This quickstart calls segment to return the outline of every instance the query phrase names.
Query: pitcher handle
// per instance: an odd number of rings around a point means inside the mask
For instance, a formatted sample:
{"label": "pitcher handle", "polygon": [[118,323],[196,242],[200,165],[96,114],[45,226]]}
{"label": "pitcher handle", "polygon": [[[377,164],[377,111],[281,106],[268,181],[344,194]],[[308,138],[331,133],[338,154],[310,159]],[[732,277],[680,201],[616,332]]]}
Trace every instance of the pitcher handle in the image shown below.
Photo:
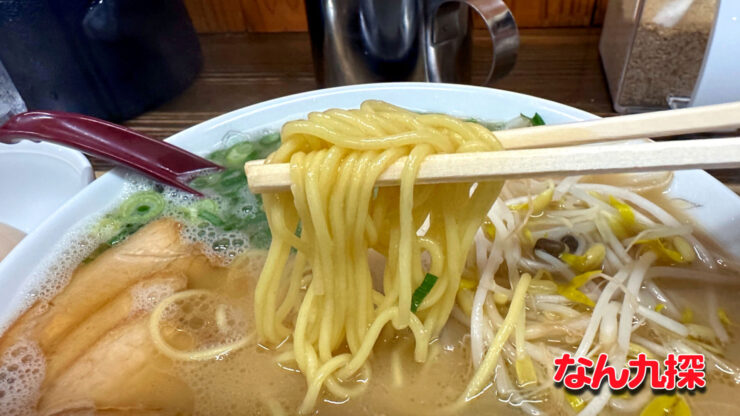
{"label": "pitcher handle", "polygon": [[484,85],[488,84],[495,79],[501,78],[510,72],[516,61],[519,45],[519,35],[517,26],[514,18],[510,10],[503,0],[461,0],[474,10],[478,15],[482,17],[488,30],[492,43],[492,56],[491,65],[486,78]]}
{"label": "pitcher handle", "polygon": [[[437,25],[438,13],[443,5],[450,3],[456,3],[468,6],[484,20],[492,41],[492,61],[484,85],[507,74],[513,67],[516,60],[519,44],[519,38],[517,26],[512,14],[503,0],[429,0],[427,14],[427,80],[434,82],[456,82],[460,80],[459,67],[455,70],[454,62],[443,59],[443,55],[459,53],[463,45],[454,40],[456,35],[455,29],[448,30],[442,25],[440,30]],[[437,41],[435,36],[440,36],[443,40]]]}

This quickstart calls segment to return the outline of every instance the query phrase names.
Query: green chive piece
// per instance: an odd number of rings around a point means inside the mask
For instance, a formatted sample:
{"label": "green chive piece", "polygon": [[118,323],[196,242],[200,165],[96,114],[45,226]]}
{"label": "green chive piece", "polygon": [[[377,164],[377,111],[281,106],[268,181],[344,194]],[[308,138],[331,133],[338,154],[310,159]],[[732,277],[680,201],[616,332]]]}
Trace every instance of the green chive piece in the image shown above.
{"label": "green chive piece", "polygon": [[224,164],[226,166],[233,169],[242,169],[245,162],[254,158],[257,153],[254,143],[250,142],[242,142],[231,147],[226,154]]}
{"label": "green chive piece", "polygon": [[218,164],[224,164],[225,159],[227,154],[230,149],[228,148],[226,149],[220,149],[213,152],[209,155],[206,158]]}
{"label": "green chive piece", "polygon": [[214,213],[203,210],[204,211],[198,211],[198,218],[204,219],[217,227],[220,227],[224,225],[224,221],[215,214]]}
{"label": "green chive piece", "polygon": [[545,125],[546,124],[544,120],[539,113],[535,113],[532,117],[529,117],[525,115],[520,113],[520,116],[528,120],[529,120],[532,125],[532,126],[536,126]]}
{"label": "green chive piece", "polygon": [[537,126],[544,125],[546,124],[543,118],[537,113],[535,113],[531,120],[532,120],[532,122],[533,126]]}
{"label": "green chive piece", "polygon": [[143,224],[148,222],[160,214],[164,210],[166,203],[162,195],[154,191],[144,191],[133,194],[123,202],[118,211],[117,216],[122,223],[139,224]]}
{"label": "green chive piece", "polygon": [[277,133],[274,133],[268,134],[262,137],[259,141],[260,144],[265,146],[274,144],[280,141],[280,134],[276,132]]}
{"label": "green chive piece", "polygon": [[416,312],[419,306],[420,306],[424,299],[430,292],[436,283],[438,279],[438,277],[430,273],[427,273],[423,281],[419,287],[415,290],[412,296],[411,308],[410,308],[412,312]]}
{"label": "green chive piece", "polygon": [[224,221],[219,217],[215,214],[205,210],[200,210],[198,213],[198,217],[216,226],[222,226],[224,225]]}
{"label": "green chive piece", "polygon": [[97,247],[90,255],[83,260],[82,264],[87,264],[91,262],[104,252],[111,247],[109,243],[103,243]]}
{"label": "green chive piece", "polygon": [[112,247],[120,243],[140,229],[145,223],[137,223],[133,224],[129,223],[124,226],[120,232],[107,241],[107,245]]}

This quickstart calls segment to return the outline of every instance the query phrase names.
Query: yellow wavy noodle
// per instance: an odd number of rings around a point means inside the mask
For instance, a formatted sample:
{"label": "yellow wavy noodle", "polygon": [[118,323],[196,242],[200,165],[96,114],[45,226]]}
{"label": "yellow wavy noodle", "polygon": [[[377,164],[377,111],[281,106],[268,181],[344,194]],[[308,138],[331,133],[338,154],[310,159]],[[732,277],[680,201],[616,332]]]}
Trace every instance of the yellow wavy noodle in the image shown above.
{"label": "yellow wavy noodle", "polygon": [[160,352],[171,359],[196,361],[212,359],[244,347],[250,341],[245,318],[238,309],[210,290],[200,289],[189,289],[171,295],[158,304],[152,312],[149,322],[149,328],[151,339]]}
{"label": "yellow wavy noodle", "polygon": [[[257,333],[262,341],[276,345],[291,336],[295,363],[307,379],[308,390],[300,409],[304,413],[313,409],[324,386],[334,395],[345,396],[354,394],[346,385],[361,372],[381,332],[388,324],[397,331],[411,330],[415,339],[414,356],[420,363],[427,359],[429,341],[440,333],[452,309],[464,264],[475,233],[500,191],[501,183],[469,183],[414,186],[415,177],[424,158],[431,154],[501,150],[500,146],[491,132],[479,125],[444,115],[414,113],[380,101],[365,101],[358,110],[333,110],[309,114],[307,119],[287,123],[282,128],[282,146],[268,158],[268,163],[290,163],[293,185],[290,192],[264,195],[264,205],[274,239],[256,289],[255,310]],[[405,160],[400,187],[375,188],[375,180],[388,166],[404,156]],[[414,314],[411,310],[412,294],[422,282],[427,271],[440,278]],[[374,285],[368,262],[370,248],[387,257],[381,283]],[[421,261],[427,256],[432,260],[427,270]],[[425,220],[429,223],[424,233],[418,232]],[[305,275],[307,265],[312,273]]]}

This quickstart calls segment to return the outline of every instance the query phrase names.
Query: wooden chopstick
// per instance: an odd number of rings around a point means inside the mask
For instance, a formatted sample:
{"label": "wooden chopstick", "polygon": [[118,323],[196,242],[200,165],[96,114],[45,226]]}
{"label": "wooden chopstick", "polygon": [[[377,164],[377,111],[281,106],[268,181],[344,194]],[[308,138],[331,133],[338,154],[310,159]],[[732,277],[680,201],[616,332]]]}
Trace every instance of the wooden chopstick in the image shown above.
{"label": "wooden chopstick", "polygon": [[574,123],[532,127],[499,131],[493,132],[506,150],[516,149],[549,147],[622,140],[626,139],[666,137],[675,135],[736,129],[740,128],[740,102],[731,103],[613,117]]}
{"label": "wooden chopstick", "polygon": [[[421,166],[415,183],[421,184],[488,181],[544,176],[558,176],[691,169],[697,168],[714,169],[740,168],[740,136],[735,138],[707,139],[661,142],[627,143],[599,146],[576,146],[542,149],[514,150],[494,152],[436,155],[428,156]],[[250,190],[254,193],[269,193],[289,190],[291,185],[289,164],[261,164],[257,161],[245,165]],[[401,158],[378,177],[377,186],[398,185],[405,158]]]}

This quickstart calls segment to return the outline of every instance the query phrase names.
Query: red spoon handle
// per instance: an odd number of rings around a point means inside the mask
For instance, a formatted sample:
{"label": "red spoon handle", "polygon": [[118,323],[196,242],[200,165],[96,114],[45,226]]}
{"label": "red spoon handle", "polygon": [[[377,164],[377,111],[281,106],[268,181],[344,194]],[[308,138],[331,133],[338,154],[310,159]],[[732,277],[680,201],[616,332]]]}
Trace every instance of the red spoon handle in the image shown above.
{"label": "red spoon handle", "polygon": [[35,141],[46,141],[74,148],[86,153],[132,168],[164,183],[200,195],[200,193],[187,186],[187,181],[197,174],[210,170],[222,170],[222,167],[207,160],[168,143],[150,138],[140,133],[122,126],[92,117],[78,114],[52,111],[33,111],[15,115],[0,127],[0,142],[12,143],[20,139],[29,139]]}

